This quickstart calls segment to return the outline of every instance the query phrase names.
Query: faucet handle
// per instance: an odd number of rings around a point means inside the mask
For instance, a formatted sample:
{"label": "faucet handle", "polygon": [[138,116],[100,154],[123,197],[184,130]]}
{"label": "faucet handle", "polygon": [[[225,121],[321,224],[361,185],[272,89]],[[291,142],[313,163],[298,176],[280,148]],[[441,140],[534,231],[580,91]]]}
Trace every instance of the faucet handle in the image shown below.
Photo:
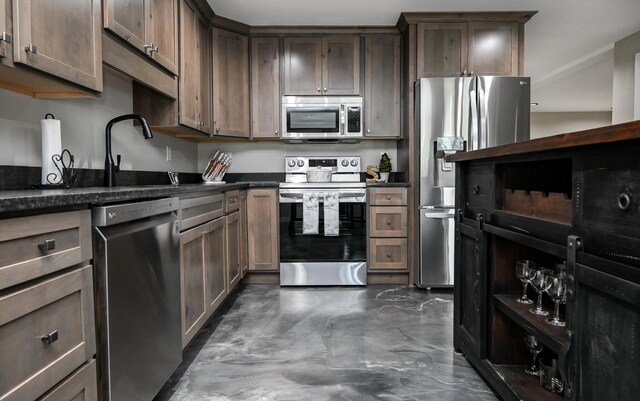
{"label": "faucet handle", "polygon": [[114,167],[114,172],[119,172],[120,170],[121,156],[119,153],[116,157],[116,165]]}

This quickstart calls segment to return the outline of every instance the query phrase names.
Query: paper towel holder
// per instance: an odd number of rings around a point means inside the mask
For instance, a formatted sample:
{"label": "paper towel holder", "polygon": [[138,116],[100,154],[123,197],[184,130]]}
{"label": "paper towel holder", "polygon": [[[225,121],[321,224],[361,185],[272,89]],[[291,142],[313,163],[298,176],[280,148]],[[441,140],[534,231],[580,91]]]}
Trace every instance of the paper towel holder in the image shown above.
{"label": "paper towel holder", "polygon": [[48,119],[50,115],[51,119],[55,119],[55,117],[52,113],[48,113],[46,114],[45,115],[45,119]]}

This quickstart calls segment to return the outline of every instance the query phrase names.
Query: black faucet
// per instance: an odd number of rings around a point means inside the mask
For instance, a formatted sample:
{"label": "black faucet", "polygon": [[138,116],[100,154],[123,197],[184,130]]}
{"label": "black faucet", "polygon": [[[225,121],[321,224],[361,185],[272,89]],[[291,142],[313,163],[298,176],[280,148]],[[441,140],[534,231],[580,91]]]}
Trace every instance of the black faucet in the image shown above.
{"label": "black faucet", "polygon": [[132,119],[139,121],[142,127],[142,133],[147,140],[154,137],[145,119],[139,115],[133,114],[127,114],[114,118],[107,123],[106,130],[106,152],[104,174],[104,187],[111,187],[115,185],[115,175],[120,169],[121,155],[117,155],[117,164],[114,164],[111,149],[111,129],[113,125],[121,121]]}

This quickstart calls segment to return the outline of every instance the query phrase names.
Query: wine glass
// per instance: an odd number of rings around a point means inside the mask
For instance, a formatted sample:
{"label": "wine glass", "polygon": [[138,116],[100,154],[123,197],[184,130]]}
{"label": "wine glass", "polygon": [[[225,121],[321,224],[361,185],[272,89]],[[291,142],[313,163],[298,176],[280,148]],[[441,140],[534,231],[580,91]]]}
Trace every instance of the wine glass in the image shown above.
{"label": "wine glass", "polygon": [[547,275],[545,279],[546,292],[551,298],[555,304],[554,313],[553,318],[546,319],[546,322],[552,325],[559,326],[565,326],[566,323],[560,319],[559,311],[560,303],[565,300],[566,292],[566,284],[564,280],[562,275],[558,276]]}
{"label": "wine glass", "polygon": [[546,276],[551,274],[551,271],[547,269],[542,268],[536,271],[535,269],[535,274],[530,282],[532,286],[538,294],[538,298],[537,307],[529,309],[530,312],[537,315],[545,316],[550,313],[542,308],[542,294],[546,291],[547,287]]}
{"label": "wine glass", "polygon": [[516,262],[515,273],[517,278],[522,282],[523,288],[523,295],[515,300],[517,302],[525,304],[532,304],[533,302],[527,295],[527,289],[531,276],[531,270],[535,270],[535,262],[528,260],[523,260]]}
{"label": "wine glass", "polygon": [[530,375],[536,376],[540,376],[540,371],[536,366],[536,360],[537,356],[545,347],[539,342],[535,336],[528,334],[524,338],[526,348],[532,353],[532,363],[531,367],[525,369],[525,372]]}

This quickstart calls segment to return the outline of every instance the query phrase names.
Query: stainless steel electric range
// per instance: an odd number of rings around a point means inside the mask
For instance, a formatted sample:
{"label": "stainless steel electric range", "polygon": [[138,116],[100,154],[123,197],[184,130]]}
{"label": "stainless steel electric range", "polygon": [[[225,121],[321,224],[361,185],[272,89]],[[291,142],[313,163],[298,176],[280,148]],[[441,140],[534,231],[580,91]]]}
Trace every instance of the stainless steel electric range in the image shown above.
{"label": "stainless steel electric range", "polygon": [[[360,180],[361,163],[359,156],[345,157],[300,157],[290,156],[285,158],[286,182],[280,184],[279,197],[280,209],[280,283],[284,286],[313,286],[366,285],[366,184]],[[309,199],[315,199],[317,208],[317,233],[309,234],[304,231],[305,219],[309,219]],[[332,170],[331,182],[307,182],[307,171],[319,167]],[[333,231],[332,235],[325,235],[325,219],[337,220],[338,229]],[[334,201],[333,211],[325,212],[325,198],[334,199],[337,194],[337,208]]]}

